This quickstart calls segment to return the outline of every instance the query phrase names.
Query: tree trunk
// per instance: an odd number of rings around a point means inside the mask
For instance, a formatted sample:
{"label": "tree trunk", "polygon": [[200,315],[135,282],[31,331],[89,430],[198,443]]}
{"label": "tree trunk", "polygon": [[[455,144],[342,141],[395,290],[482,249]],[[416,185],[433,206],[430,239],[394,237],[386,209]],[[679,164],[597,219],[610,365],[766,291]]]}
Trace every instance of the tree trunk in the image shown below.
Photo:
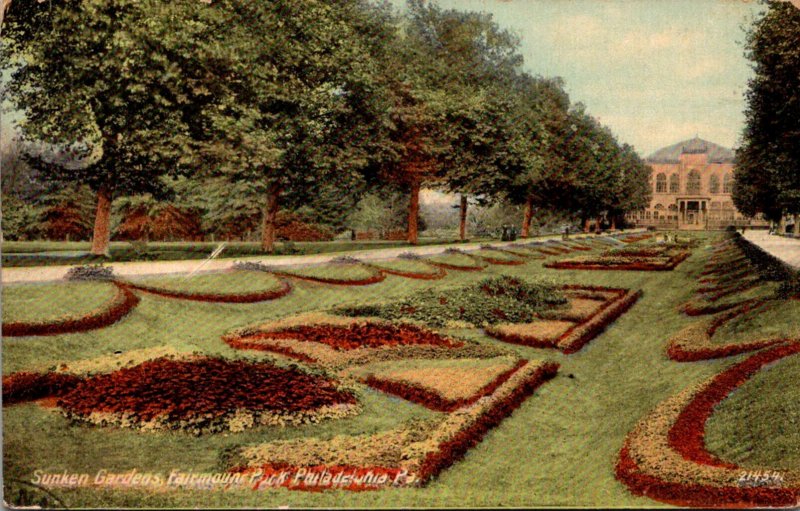
{"label": "tree trunk", "polygon": [[267,192],[266,197],[266,203],[263,209],[261,247],[263,252],[272,253],[274,248],[276,233],[276,220],[279,207],[279,199],[280,189],[275,186],[271,186]]}
{"label": "tree trunk", "polygon": [[616,230],[616,215],[615,215],[611,217],[611,222],[610,227],[611,231]]}
{"label": "tree trunk", "polygon": [[408,215],[408,222],[407,239],[408,243],[415,245],[418,243],[418,226],[419,204],[419,197],[421,185],[419,180],[415,180],[411,185]]}
{"label": "tree trunk", "polygon": [[530,228],[532,220],[533,214],[533,197],[528,197],[524,214],[521,236],[523,238],[528,238],[530,234]]}
{"label": "tree trunk", "polygon": [[97,207],[92,241],[91,254],[103,256],[109,256],[111,212],[112,195],[110,190],[103,185],[97,192]]}
{"label": "tree trunk", "polygon": [[800,215],[795,213],[794,215],[793,213],[793,233],[796,237],[800,232],[800,224],[798,224],[798,220],[800,220]]}
{"label": "tree trunk", "polygon": [[601,232],[601,225],[602,219],[601,217],[597,217],[596,219],[595,232],[596,234],[600,234]]}
{"label": "tree trunk", "polygon": [[777,229],[778,234],[785,234],[785,220],[784,213],[785,212],[781,211]]}
{"label": "tree trunk", "polygon": [[583,232],[585,233],[589,233],[590,229],[590,221],[588,217],[587,217],[583,219]]}
{"label": "tree trunk", "polygon": [[461,241],[465,241],[466,237],[466,233],[467,213],[468,204],[466,195],[462,194],[460,202],[460,225],[459,236]]}

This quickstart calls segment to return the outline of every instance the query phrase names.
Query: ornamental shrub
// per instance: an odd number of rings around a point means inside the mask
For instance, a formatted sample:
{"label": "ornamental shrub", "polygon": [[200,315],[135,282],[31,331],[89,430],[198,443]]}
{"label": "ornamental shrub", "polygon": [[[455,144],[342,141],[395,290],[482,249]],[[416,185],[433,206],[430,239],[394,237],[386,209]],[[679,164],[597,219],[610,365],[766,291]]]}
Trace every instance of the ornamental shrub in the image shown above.
{"label": "ornamental shrub", "polygon": [[429,289],[396,303],[336,308],[335,313],[350,316],[375,316],[391,320],[412,319],[424,321],[430,326],[443,327],[453,321],[460,321],[479,326],[504,322],[518,323],[532,321],[539,312],[566,304],[567,300],[554,283],[543,280],[529,282],[506,276],[498,276],[485,279],[473,285],[460,289],[448,291]]}
{"label": "ornamental shrub", "polygon": [[113,267],[108,267],[101,264],[95,265],[86,265],[71,267],[65,276],[65,280],[76,281],[86,281],[109,280],[114,280]]}

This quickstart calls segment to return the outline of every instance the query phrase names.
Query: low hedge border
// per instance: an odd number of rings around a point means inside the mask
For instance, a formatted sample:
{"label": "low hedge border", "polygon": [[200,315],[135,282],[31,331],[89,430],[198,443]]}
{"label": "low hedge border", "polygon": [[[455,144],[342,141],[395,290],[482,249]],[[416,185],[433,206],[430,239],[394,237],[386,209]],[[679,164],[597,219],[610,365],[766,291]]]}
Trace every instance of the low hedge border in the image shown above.
{"label": "low hedge border", "polygon": [[456,399],[452,400],[444,398],[434,391],[415,385],[400,381],[383,379],[370,375],[360,381],[365,384],[375,389],[421,405],[434,411],[449,412],[473,404],[479,399],[492,394],[501,385],[526,364],[527,360],[519,360],[515,366],[505,371],[469,398]]}
{"label": "low hedge border", "polygon": [[781,507],[796,506],[800,500],[800,473],[796,471],[773,472],[779,476],[780,480],[752,486],[742,481],[749,471],[718,458],[705,449],[705,425],[715,406],[737,388],[766,366],[782,358],[800,353],[800,343],[788,341],[783,344],[755,354],[697,386],[688,389],[662,403],[629,434],[620,453],[615,471],[616,477],[628,486],[632,493],[674,505],[700,507]]}
{"label": "low hedge border", "polygon": [[3,406],[32,401],[50,397],[60,397],[75,388],[84,378],[73,374],[48,372],[47,373],[17,372],[2,378],[2,396]]}
{"label": "low hedge border", "polygon": [[102,308],[81,317],[39,322],[10,322],[2,324],[2,335],[9,337],[57,335],[89,331],[109,326],[121,320],[139,304],[139,298],[125,285],[114,281],[117,291],[115,296]]}
{"label": "low hedge border", "polygon": [[353,286],[364,286],[379,283],[385,280],[387,274],[382,270],[377,270],[373,269],[373,274],[369,277],[361,279],[341,279],[309,276],[287,272],[277,271],[272,271],[273,274],[279,277],[289,278],[306,281],[332,285]]}

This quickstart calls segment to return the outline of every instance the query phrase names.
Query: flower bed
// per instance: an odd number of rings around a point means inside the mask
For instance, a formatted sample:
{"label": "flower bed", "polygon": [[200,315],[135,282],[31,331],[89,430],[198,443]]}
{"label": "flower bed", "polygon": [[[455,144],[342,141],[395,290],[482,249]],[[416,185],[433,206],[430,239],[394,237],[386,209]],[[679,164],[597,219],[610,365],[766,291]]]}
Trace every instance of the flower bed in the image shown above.
{"label": "flower bed", "polygon": [[351,317],[374,316],[392,320],[414,319],[435,327],[443,327],[452,322],[460,322],[478,326],[508,321],[512,322],[531,321],[537,313],[567,303],[557,286],[545,281],[529,282],[510,277],[493,277],[457,290],[445,292],[433,289],[423,291],[414,296],[394,303],[351,307],[342,307],[334,309],[335,313]]}
{"label": "flower bed", "polygon": [[521,265],[526,264],[526,260],[515,255],[510,254],[501,250],[497,250],[493,247],[482,247],[478,253],[470,254],[473,257],[477,258],[477,260],[491,264],[498,265]]}
{"label": "flower bed", "polygon": [[425,260],[427,263],[439,268],[447,270],[464,271],[481,271],[486,268],[487,264],[480,262],[474,257],[472,257],[456,249],[449,249],[444,254],[435,256]]}
{"label": "flower bed", "polygon": [[508,254],[515,257],[520,257],[528,259],[544,259],[545,257],[539,253],[535,253],[531,248],[524,245],[510,245],[503,247],[494,247],[493,250],[504,253]]}
{"label": "flower bed", "polygon": [[140,299],[132,293],[126,286],[116,283],[116,291],[113,299],[100,308],[81,317],[74,318],[70,317],[44,322],[10,322],[2,324],[2,334],[9,337],[18,336],[36,336],[65,334],[88,331],[109,326],[119,321],[135,308]]}
{"label": "flower bed", "polygon": [[646,240],[652,238],[653,236],[652,234],[648,234],[643,234],[623,236],[616,239],[620,241],[627,243],[633,243]]}
{"label": "flower bed", "polygon": [[[271,474],[278,470],[287,471],[293,475],[327,471],[329,475],[311,479],[311,485],[301,477],[287,477],[277,485],[296,490],[312,490],[337,489],[360,490],[407,486],[424,486],[445,469],[462,459],[468,450],[480,443],[484,435],[508,416],[543,383],[556,375],[558,364],[524,361],[516,371],[490,394],[465,407],[429,420],[408,423],[396,429],[375,434],[354,436],[338,436],[328,440],[306,439],[279,441],[243,447],[232,461],[232,472],[242,474],[254,473]],[[336,482],[332,473],[339,472],[339,467],[357,467],[363,473],[371,469],[374,474],[388,474],[384,480],[374,479],[356,484],[350,481]]]}
{"label": "flower bed", "polygon": [[[590,291],[600,291],[614,295],[597,308],[593,314],[586,316],[582,321],[578,322],[551,319],[525,324],[502,324],[486,328],[486,334],[505,342],[533,347],[546,348],[555,348],[567,354],[577,352],[587,343],[595,337],[629,309],[638,299],[641,295],[641,291],[630,291],[622,289],[575,286],[566,286],[566,289]],[[538,324],[545,324],[545,330],[538,328]],[[552,313],[549,317],[556,316]]]}
{"label": "flower bed", "polygon": [[650,246],[646,247],[610,250],[594,256],[585,256],[545,263],[544,267],[558,269],[599,270],[655,271],[671,271],[690,255],[689,251],[676,248]]}
{"label": "flower bed", "polygon": [[766,301],[758,299],[750,299],[723,313],[709,321],[703,321],[688,326],[670,339],[667,349],[667,354],[670,359],[681,362],[699,361],[726,357],[757,350],[784,342],[784,339],[763,339],[739,343],[715,344],[711,341],[718,328],[737,317],[765,306]]}
{"label": "flower bed", "polygon": [[[195,291],[179,290],[173,283],[172,288],[147,285],[127,281],[119,283],[124,287],[134,289],[163,297],[194,301],[221,303],[253,303],[278,299],[290,293],[292,289],[291,283],[276,278],[277,286],[261,291],[253,291],[242,293],[214,293]],[[253,279],[258,281],[258,274],[254,271]]]}
{"label": "flower bed", "polygon": [[[450,338],[414,325],[395,325],[379,318],[353,318],[317,313],[306,313],[257,326],[238,330],[222,337],[226,343],[236,349],[249,349],[277,354],[303,362],[333,369],[345,366],[362,364],[379,361],[418,358],[439,359],[462,358],[487,358],[497,356],[501,352],[494,347]],[[327,343],[309,342],[293,337],[276,338],[272,332],[290,331],[296,328],[313,326],[339,328],[330,332],[343,332],[352,325],[366,325],[390,325],[402,332],[418,332],[421,340],[427,340],[431,342],[402,344],[392,340],[385,344],[373,347],[364,346],[353,349],[335,349]]]}
{"label": "flower bed", "polygon": [[715,456],[705,449],[705,425],[717,404],[768,364],[800,352],[800,343],[789,342],[757,353],[703,383],[692,387],[665,401],[639,423],[626,439],[616,467],[616,476],[629,487],[631,492],[674,505],[702,507],[781,507],[796,506],[800,498],[800,471],[771,471],[771,477],[753,483],[748,471]]}
{"label": "flower bed", "polygon": [[432,267],[424,261],[416,260],[409,260],[397,259],[399,260],[385,261],[374,263],[368,263],[369,267],[387,274],[407,278],[423,280],[437,280],[446,276],[447,272],[444,268],[438,267]]}
{"label": "flower bed", "polygon": [[[502,370],[487,383],[476,390],[469,395],[465,396],[463,390],[458,388],[458,383],[475,376],[479,372],[478,368],[468,371],[460,370],[443,373],[430,368],[424,371],[412,372],[414,381],[408,381],[402,373],[377,376],[370,374],[360,381],[376,389],[422,405],[436,411],[450,412],[473,404],[479,399],[490,395],[502,384],[506,381],[518,370],[526,364],[525,360],[521,360],[509,368]],[[464,387],[470,388],[474,385],[468,384]],[[490,375],[498,371],[494,368],[488,370],[494,369]],[[453,392],[454,387],[457,391]]]}
{"label": "flower bed", "polygon": [[[386,275],[383,271],[375,269],[363,264],[333,264],[324,266],[303,268],[291,271],[272,270],[273,274],[283,277],[288,277],[300,280],[334,285],[359,286],[369,285],[381,282],[386,279]],[[346,275],[342,278],[338,275]]]}
{"label": "flower bed", "polygon": [[48,373],[18,372],[2,378],[2,400],[4,406],[51,397],[61,396],[70,391],[84,379],[71,374]]}
{"label": "flower bed", "polygon": [[57,403],[68,419],[100,425],[113,425],[147,430],[174,429],[198,434],[225,431],[239,431],[257,425],[300,424],[349,415],[358,409],[353,393],[337,389],[333,380],[305,373],[293,368],[282,368],[271,364],[206,357],[197,357],[190,360],[154,359],[132,367],[87,378],[61,397]]}

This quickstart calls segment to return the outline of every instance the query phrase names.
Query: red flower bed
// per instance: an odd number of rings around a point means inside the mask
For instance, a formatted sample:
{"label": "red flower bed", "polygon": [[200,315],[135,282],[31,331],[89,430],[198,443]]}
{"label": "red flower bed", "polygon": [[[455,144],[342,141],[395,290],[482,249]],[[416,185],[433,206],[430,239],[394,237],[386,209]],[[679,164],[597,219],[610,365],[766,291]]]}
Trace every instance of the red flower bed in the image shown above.
{"label": "red flower bed", "polygon": [[449,412],[472,404],[482,398],[492,394],[516,372],[527,364],[527,360],[520,360],[515,366],[501,374],[470,397],[452,400],[444,398],[435,392],[424,388],[397,381],[378,379],[371,375],[362,381],[372,387],[383,392],[394,395],[436,411]]}
{"label": "red flower bed", "polygon": [[252,303],[277,299],[287,295],[291,292],[292,288],[291,284],[285,281],[281,280],[281,287],[274,290],[259,292],[238,294],[234,293],[227,294],[207,293],[198,293],[184,292],[140,285],[127,282],[121,284],[122,286],[165,297],[195,301],[219,303]]}
{"label": "red flower bed", "polygon": [[652,235],[648,234],[643,234],[639,235],[633,235],[626,237],[623,238],[619,238],[619,240],[625,243],[632,243],[648,239],[652,237]]}
{"label": "red flower bed", "polygon": [[383,273],[412,279],[425,280],[437,280],[441,279],[447,275],[446,269],[440,267],[435,269],[438,271],[432,272],[411,272],[369,265],[373,268]]}
{"label": "red flower bed", "polygon": [[155,359],[138,365],[85,379],[58,401],[58,405],[74,416],[88,416],[94,412],[131,413],[141,422],[167,415],[170,421],[193,420],[209,423],[238,409],[281,412],[311,411],[324,406],[355,403],[355,397],[350,393],[339,391],[332,380],[302,372],[293,368],[282,368],[269,363],[254,363],[246,361],[204,357],[190,360]]}
{"label": "red flower bed", "polygon": [[620,457],[615,469],[616,478],[625,483],[632,493],[681,507],[722,508],[792,507],[797,505],[798,491],[792,488],[722,487],[689,483],[671,482],[643,473],[625,445],[620,453]]}
{"label": "red flower bed", "polygon": [[404,324],[400,325],[369,323],[354,323],[348,326],[317,325],[311,326],[299,326],[277,331],[261,333],[249,338],[288,339],[307,342],[314,342],[324,344],[338,351],[346,351],[362,348],[375,348],[404,345],[428,345],[450,347],[462,347],[463,343],[449,339],[438,334],[412,325]]}
{"label": "red flower bed", "polygon": [[726,370],[714,378],[711,384],[697,394],[691,402],[682,412],[669,432],[669,440],[671,447],[688,459],[702,464],[732,468],[736,468],[736,465],[719,460],[705,449],[705,424],[713,412],[716,405],[735,389],[749,379],[766,365],[780,359],[800,352],[800,343],[791,343],[776,347],[756,354]]}
{"label": "red flower bed", "polygon": [[112,299],[106,307],[97,312],[91,313],[83,317],[66,319],[49,322],[11,322],[2,324],[2,335],[7,336],[35,336],[65,334],[88,331],[109,326],[120,320],[136,307],[140,299],[125,286],[115,283],[118,288],[116,296]]}
{"label": "red flower bed", "polygon": [[[749,379],[766,365],[785,357],[800,353],[800,343],[788,343],[756,354],[722,372],[694,396],[681,412],[668,432],[668,444],[685,459],[698,464],[735,470],[742,470],[736,465],[719,459],[705,449],[705,425],[717,405],[733,391]],[[781,487],[715,486],[683,482],[666,481],[654,476],[643,473],[630,453],[627,440],[616,467],[616,477],[627,485],[633,493],[680,506],[715,507],[739,507],[796,506],[800,497],[800,487]]]}
{"label": "red flower bed", "polygon": [[467,451],[477,445],[488,431],[497,426],[527,399],[540,385],[554,377],[557,373],[560,364],[554,363],[547,363],[540,368],[503,399],[497,401],[472,424],[458,433],[450,440],[440,444],[438,450],[427,455],[419,471],[418,476],[421,485],[426,484],[443,470],[451,466],[464,457]]}
{"label": "red flower bed", "polygon": [[383,270],[376,270],[372,276],[361,279],[341,279],[300,275],[286,272],[273,272],[274,275],[307,281],[334,285],[359,286],[369,285],[381,282],[385,280],[386,276]]}
{"label": "red flower bed", "polygon": [[526,263],[526,261],[522,259],[511,260],[494,258],[489,256],[468,254],[472,257],[490,264],[501,265],[515,266],[516,265],[522,265]]}
{"label": "red flower bed", "polygon": [[81,382],[82,378],[71,374],[59,373],[42,373],[18,372],[2,378],[2,399],[4,405],[8,405],[40,399],[48,397],[60,396],[71,390]]}
{"label": "red flower bed", "polygon": [[562,288],[568,290],[580,290],[600,292],[613,292],[617,296],[608,300],[589,317],[569,328],[556,339],[539,339],[529,336],[503,333],[496,330],[486,330],[487,334],[502,341],[537,348],[557,348],[567,355],[578,351],[633,306],[641,295],[641,291],[631,292],[621,289],[596,286],[567,285]]}
{"label": "red flower bed", "polygon": [[439,268],[447,270],[464,271],[481,271],[486,267],[482,266],[467,266],[457,265],[449,263],[445,263],[433,261],[425,261],[429,264]]}

